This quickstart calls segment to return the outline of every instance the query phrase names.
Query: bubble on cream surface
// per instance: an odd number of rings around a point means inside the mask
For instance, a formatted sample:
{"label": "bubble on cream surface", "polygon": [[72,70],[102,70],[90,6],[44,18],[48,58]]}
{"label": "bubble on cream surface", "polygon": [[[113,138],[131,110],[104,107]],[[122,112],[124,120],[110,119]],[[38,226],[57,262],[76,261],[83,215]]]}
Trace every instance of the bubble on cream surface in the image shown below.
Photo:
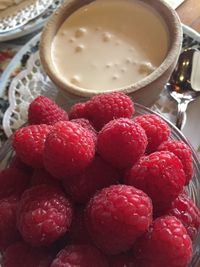
{"label": "bubble on cream surface", "polygon": [[85,28],[80,28],[82,27],[78,28],[75,32],[75,37],[80,38],[84,36],[87,32],[87,29]]}
{"label": "bubble on cream surface", "polygon": [[168,33],[164,24],[158,13],[156,13],[147,5],[136,0],[97,0],[82,8],[73,13],[61,26],[56,35],[53,41],[52,48],[52,57],[56,71],[63,80],[76,86],[90,90],[111,90],[132,84],[142,79],[155,70],[155,68],[161,64],[165,57],[168,49]]}
{"label": "bubble on cream surface", "polygon": [[75,85],[78,85],[79,86],[81,81],[80,77],[78,75],[74,75],[71,79],[70,82]]}
{"label": "bubble on cream surface", "polygon": [[82,44],[80,44],[76,46],[75,49],[76,52],[82,52],[85,48],[86,47]]}

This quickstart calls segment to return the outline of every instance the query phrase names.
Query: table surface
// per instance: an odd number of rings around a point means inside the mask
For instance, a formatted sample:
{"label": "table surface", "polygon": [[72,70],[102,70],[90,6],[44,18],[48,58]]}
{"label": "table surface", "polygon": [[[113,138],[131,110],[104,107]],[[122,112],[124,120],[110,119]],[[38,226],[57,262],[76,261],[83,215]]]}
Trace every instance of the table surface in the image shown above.
{"label": "table surface", "polygon": [[181,20],[181,22],[189,26],[194,29],[200,33],[200,0],[185,0],[176,10]]}

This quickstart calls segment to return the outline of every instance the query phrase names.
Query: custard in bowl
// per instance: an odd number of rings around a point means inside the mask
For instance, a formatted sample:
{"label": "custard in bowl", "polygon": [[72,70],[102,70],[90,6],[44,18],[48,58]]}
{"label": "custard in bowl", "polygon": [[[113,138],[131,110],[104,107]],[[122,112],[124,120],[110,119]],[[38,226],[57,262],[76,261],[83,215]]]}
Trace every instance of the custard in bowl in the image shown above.
{"label": "custard in bowl", "polygon": [[[60,9],[51,17],[44,30],[42,35],[40,49],[41,61],[46,72],[53,81],[66,95],[88,97],[105,92],[122,91],[133,96],[137,102],[149,105],[153,103],[167,81],[176,63],[181,47],[182,31],[180,22],[175,12],[167,5],[162,1],[116,0],[98,0],[94,1],[88,0],[82,1],[74,0],[72,1],[66,1]],[[146,89],[150,92],[148,98]]]}

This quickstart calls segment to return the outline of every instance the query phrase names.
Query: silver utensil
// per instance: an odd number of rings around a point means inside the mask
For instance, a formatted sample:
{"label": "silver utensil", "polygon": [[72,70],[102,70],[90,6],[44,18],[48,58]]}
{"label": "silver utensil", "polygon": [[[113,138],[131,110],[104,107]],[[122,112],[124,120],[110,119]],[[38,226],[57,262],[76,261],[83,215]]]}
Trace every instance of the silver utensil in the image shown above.
{"label": "silver utensil", "polygon": [[194,48],[190,48],[185,50],[181,53],[179,57],[178,62],[173,73],[172,74],[170,79],[166,86],[168,91],[171,96],[178,104],[178,111],[177,115],[176,126],[181,130],[186,120],[186,111],[189,103],[195,100],[200,94],[200,51]]}

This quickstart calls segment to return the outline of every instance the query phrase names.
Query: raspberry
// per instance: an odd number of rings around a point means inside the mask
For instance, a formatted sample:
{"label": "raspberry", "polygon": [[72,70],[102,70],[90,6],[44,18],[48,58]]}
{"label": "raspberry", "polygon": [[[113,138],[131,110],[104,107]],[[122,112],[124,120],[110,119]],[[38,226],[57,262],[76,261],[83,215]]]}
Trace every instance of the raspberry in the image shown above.
{"label": "raspberry", "polygon": [[81,125],[81,126],[89,131],[90,131],[90,132],[92,135],[95,142],[96,144],[97,138],[97,132],[94,128],[89,121],[89,120],[82,118],[78,119],[74,119],[70,121],[78,124]]}
{"label": "raspberry", "polygon": [[108,267],[108,262],[107,264],[106,260],[102,254],[94,247],[87,245],[70,245],[72,246],[67,246],[62,250],[59,253],[52,263],[50,267],[65,267],[63,266],[70,267],[78,267],[76,266],[87,267],[91,266],[94,267]]}
{"label": "raspberry", "polygon": [[24,163],[18,156],[14,155],[14,156],[11,160],[9,166],[11,168],[16,168],[28,173],[29,174],[31,175],[32,172],[32,168]]}
{"label": "raspberry", "polygon": [[137,267],[135,261],[132,254],[131,256],[130,253],[123,253],[121,254],[115,255],[111,257],[109,257],[109,266],[112,267]]}
{"label": "raspberry", "polygon": [[184,193],[183,193],[179,195],[172,203],[171,209],[168,212],[168,214],[174,216],[182,222],[186,229],[188,234],[192,240],[194,240],[198,232],[200,225],[200,212],[193,201]]}
{"label": "raspberry", "polygon": [[117,254],[127,250],[134,244],[135,240],[147,230],[152,221],[152,204],[150,198],[143,192],[131,186],[123,185],[113,185],[99,192],[90,200],[86,210],[86,225],[91,236],[94,241],[101,250],[108,254]]}
{"label": "raspberry", "polygon": [[30,175],[25,172],[21,170],[14,168],[9,168],[2,170],[0,173],[0,198],[5,198],[9,197],[13,195],[20,196],[23,192],[28,186],[30,182]]}
{"label": "raspberry", "polygon": [[171,152],[175,154],[181,161],[183,165],[183,168],[185,172],[186,176],[186,185],[189,184],[190,180],[192,179],[193,173],[193,165],[192,152],[188,145],[187,145],[182,141],[173,140],[169,140],[169,141],[164,142],[159,146],[157,150],[159,151],[166,150]]}
{"label": "raspberry", "polygon": [[121,169],[130,167],[144,154],[147,144],[147,138],[145,133],[141,126],[133,121],[129,119],[120,118],[120,119],[114,120],[105,125],[99,133],[97,143],[97,149],[102,158],[110,163],[114,166]]}
{"label": "raspberry", "polygon": [[30,247],[29,245],[24,242],[17,242],[8,247],[3,255],[3,258],[2,267],[49,267],[51,263],[52,259],[52,256],[45,250]]}
{"label": "raspberry", "polygon": [[83,206],[77,206],[74,211],[74,214],[71,226],[69,232],[66,233],[65,238],[65,245],[67,242],[71,242],[71,244],[91,244],[92,242],[86,227],[85,223],[84,214],[85,216],[85,211]]}
{"label": "raspberry", "polygon": [[59,121],[68,121],[68,114],[53,101],[50,99],[44,96],[39,96],[29,105],[28,116],[29,125],[30,124],[43,124],[52,125]]}
{"label": "raspberry", "polygon": [[25,164],[34,168],[42,168],[43,166],[43,160],[42,156],[44,147],[44,145],[46,138],[52,127],[44,124],[40,124],[42,125],[33,125],[22,128],[17,130],[13,136],[12,145],[17,155]]}
{"label": "raspberry", "polygon": [[1,217],[0,224],[0,250],[2,251],[14,242],[20,239],[20,237],[19,233],[17,229],[16,222],[16,212],[18,204],[18,199],[15,197],[9,197],[11,198],[1,199],[0,202],[0,219]]}
{"label": "raspberry", "polygon": [[127,172],[125,176],[125,183],[136,187],[142,190],[151,197],[154,205],[154,209],[158,212],[166,209],[170,206],[172,201],[182,192],[185,182],[185,173],[184,173],[181,161],[173,153],[166,151],[162,151],[160,152],[155,152],[147,156],[141,157],[139,161],[129,170]]}
{"label": "raspberry", "polygon": [[53,177],[46,171],[43,169],[35,169],[33,173],[31,181],[31,185],[34,186],[44,184],[48,184],[52,185],[59,186],[59,181]]}
{"label": "raspberry", "polygon": [[118,183],[119,179],[119,176],[117,172],[114,168],[97,156],[93,161],[81,174],[70,177],[64,180],[64,185],[66,192],[70,194],[72,196],[73,200],[79,203],[85,203],[95,194],[97,190],[101,189],[110,185]]}
{"label": "raspberry", "polygon": [[82,118],[86,118],[86,110],[85,108],[86,104],[84,103],[77,103],[75,104],[71,107],[71,108],[69,112],[69,116],[70,120],[75,119]]}
{"label": "raspberry", "polygon": [[140,264],[138,266],[145,267],[186,267],[189,265],[192,255],[192,243],[190,238],[187,234],[187,232],[185,228],[179,220],[172,216],[163,216],[155,220],[153,224],[145,235],[141,237],[137,244],[135,251],[135,255]]}
{"label": "raspberry", "polygon": [[87,118],[93,123],[94,127],[98,130],[100,130],[105,124],[114,119],[121,118],[131,118],[134,112],[134,106],[132,100],[126,95],[122,93],[111,93],[103,94],[95,96],[89,100],[86,104],[86,110]]}
{"label": "raspberry", "polygon": [[31,188],[25,191],[19,203],[19,207],[17,217],[18,228],[24,240],[34,246],[49,245],[63,235],[69,228],[71,224],[72,218],[72,207],[70,201],[66,199],[64,195],[60,189],[49,185],[40,185]]}
{"label": "raspberry", "polygon": [[134,118],[134,121],[139,124],[141,125],[141,126],[145,131],[148,139],[148,143],[146,151],[148,154],[153,152],[156,151],[157,147],[164,141],[168,140],[170,134],[170,130],[168,124],[162,119],[158,116],[153,114],[146,114],[144,115],[138,116]]}
{"label": "raspberry", "polygon": [[67,122],[59,122],[53,126],[53,128],[46,140],[44,152],[44,163],[47,170],[51,175],[59,179],[63,179],[69,175],[72,175],[81,172],[84,168],[88,166],[93,159],[95,152],[95,144],[92,136],[90,132],[79,125],[75,123],[69,121]]}

